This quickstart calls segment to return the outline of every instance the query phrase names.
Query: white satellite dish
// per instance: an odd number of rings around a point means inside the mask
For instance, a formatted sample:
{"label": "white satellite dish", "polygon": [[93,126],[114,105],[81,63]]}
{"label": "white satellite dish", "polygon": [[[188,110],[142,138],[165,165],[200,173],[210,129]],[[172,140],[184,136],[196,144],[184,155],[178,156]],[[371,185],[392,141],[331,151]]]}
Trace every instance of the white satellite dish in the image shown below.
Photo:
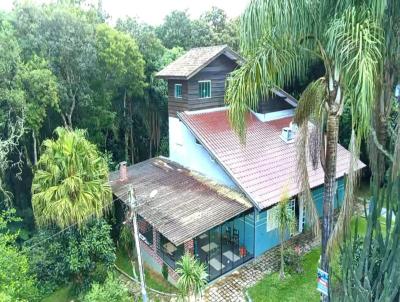
{"label": "white satellite dish", "polygon": [[151,191],[150,195],[149,196],[150,198],[154,198],[158,192],[158,190],[154,189],[156,190]]}

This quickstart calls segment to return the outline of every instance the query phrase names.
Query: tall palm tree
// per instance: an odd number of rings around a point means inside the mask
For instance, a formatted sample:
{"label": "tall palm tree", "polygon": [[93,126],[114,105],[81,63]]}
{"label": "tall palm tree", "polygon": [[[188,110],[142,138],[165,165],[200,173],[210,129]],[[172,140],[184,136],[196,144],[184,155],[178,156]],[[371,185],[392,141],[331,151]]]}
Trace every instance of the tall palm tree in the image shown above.
{"label": "tall palm tree", "polygon": [[177,263],[177,267],[176,271],[179,275],[179,278],[176,284],[185,298],[186,296],[188,301],[196,301],[197,297],[201,295],[207,283],[207,276],[205,264],[201,263],[190,254],[186,253],[182,257]]}
{"label": "tall palm tree", "polygon": [[38,225],[43,226],[50,224],[54,224],[62,228],[77,222],[78,227],[82,226],[89,216],[100,217],[104,211],[111,203],[111,190],[108,184],[108,169],[106,161],[97,150],[96,146],[85,139],[85,132],[81,130],[69,130],[61,127],[55,130],[58,140],[46,140],[43,144],[44,149],[37,166],[32,185],[32,204],[35,218]]}
{"label": "tall palm tree", "polygon": [[[356,181],[354,169],[361,140],[368,136],[376,89],[376,84],[381,56],[382,31],[375,19],[372,5],[368,7],[368,1],[361,2],[352,0],[318,0],[314,1],[302,0],[295,1],[289,0],[252,0],[241,18],[241,49],[247,60],[243,66],[233,73],[229,81],[226,98],[230,106],[230,119],[233,127],[244,139],[245,135],[245,113],[251,108],[256,108],[261,97],[267,97],[275,87],[284,87],[291,84],[296,79],[303,77],[311,64],[317,61],[322,62],[325,68],[324,76],[310,83],[300,98],[295,118],[299,126],[298,151],[298,178],[309,221],[314,221],[313,230],[318,233],[318,218],[309,187],[306,149],[310,146],[311,163],[314,167],[320,162],[325,172],[323,206],[322,243],[322,269],[329,272],[328,246],[333,246],[343,232],[351,217],[353,183]],[[352,120],[352,135],[350,148],[353,155],[346,189],[346,195],[338,223],[333,231],[333,206],[336,187],[336,169],[339,120],[346,102],[350,104]]]}
{"label": "tall palm tree", "polygon": [[370,166],[374,175],[374,179],[379,186],[382,183],[386,168],[385,153],[381,151],[389,148],[388,144],[390,143],[388,137],[393,135],[388,121],[392,111],[394,99],[394,87],[400,79],[399,75],[400,71],[400,2],[396,0],[386,0],[384,1],[376,1],[376,5],[374,11],[374,15],[377,21],[384,30],[384,42],[381,46],[383,55],[380,64],[380,73],[377,81],[376,108],[373,121],[372,142],[368,144],[369,148]]}

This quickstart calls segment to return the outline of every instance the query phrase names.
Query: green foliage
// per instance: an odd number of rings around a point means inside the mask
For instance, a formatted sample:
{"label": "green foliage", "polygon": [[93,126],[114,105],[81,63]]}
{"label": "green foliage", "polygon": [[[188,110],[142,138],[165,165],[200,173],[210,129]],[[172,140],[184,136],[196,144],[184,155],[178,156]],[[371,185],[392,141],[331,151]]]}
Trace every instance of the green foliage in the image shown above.
{"label": "green foliage", "polygon": [[157,34],[163,43],[166,48],[181,47],[185,49],[190,48],[190,39],[187,38],[191,36],[192,24],[187,11],[179,11],[175,10],[165,17],[164,22],[157,30]]}
{"label": "green foliage", "polygon": [[304,268],[304,272],[300,274],[296,274],[288,275],[284,280],[280,280],[279,273],[268,274],[254,286],[249,289],[248,292],[253,302],[276,302],[285,301],[292,302],[303,301],[316,302],[320,301],[320,296],[316,289],[316,275],[320,253],[320,249],[314,249],[308,254],[304,255],[302,261],[302,265]]}
{"label": "green foliage", "polygon": [[27,127],[34,131],[38,132],[42,126],[43,122],[47,115],[47,109],[50,107],[58,111],[58,94],[57,79],[49,68],[48,63],[43,59],[35,56],[24,65],[20,77],[26,95],[27,105],[26,103]]}
{"label": "green foliage", "polygon": [[275,207],[271,209],[273,212],[272,218],[277,226],[279,235],[280,242],[281,262],[280,275],[283,280],[284,277],[284,266],[285,262],[284,257],[284,241],[288,234],[292,234],[296,229],[296,219],[295,215],[292,211],[289,204],[290,198],[286,187],[283,192],[279,202]]}
{"label": "green foliage", "polygon": [[[24,131],[24,103],[25,99],[24,92],[21,88],[21,84],[19,80],[19,75],[21,67],[20,50],[19,46],[13,34],[13,30],[9,22],[0,20],[0,201],[0,206],[10,205],[11,194],[8,190],[7,186],[4,182],[5,174],[11,164],[9,160],[9,156],[18,146],[18,142]],[[20,162],[14,162],[17,166]]]}
{"label": "green foliage", "polygon": [[51,224],[55,224],[63,228],[75,223],[81,228],[90,216],[100,217],[111,202],[111,190],[108,184],[108,169],[106,161],[97,150],[96,146],[86,140],[84,131],[80,130],[73,131],[62,128],[56,128],[57,140],[47,140],[43,143],[44,149],[38,164],[38,168],[35,173],[32,185],[32,204],[36,221],[40,227]]}
{"label": "green foliage", "polygon": [[191,255],[186,252],[182,257],[177,263],[177,267],[176,272],[179,274],[179,278],[177,282],[177,285],[183,297],[188,297],[190,300],[192,296],[197,296],[201,294],[207,283],[207,276],[205,264],[201,263]]}
{"label": "green foliage", "polygon": [[132,299],[129,297],[128,290],[113,274],[109,274],[107,278],[104,283],[93,283],[89,291],[84,297],[83,302],[105,302],[103,301],[112,302],[128,302]]}
{"label": "green foliage", "polygon": [[169,272],[167,264],[163,263],[162,268],[162,274],[165,280],[168,280],[169,274]]}
{"label": "green foliage", "polygon": [[[115,261],[115,248],[112,240],[110,236],[111,226],[102,219],[97,220],[93,220],[84,225],[81,230],[73,227],[59,234],[59,229],[52,229],[42,230],[30,240],[27,249],[32,272],[37,276],[42,292],[48,294],[53,292],[56,288],[69,282],[73,282],[74,291],[79,292],[86,290],[92,282],[103,282],[107,276],[107,272],[111,269]],[[50,240],[44,240],[50,237]]]}
{"label": "green foliage", "polygon": [[302,257],[300,253],[291,248],[284,250],[284,261],[286,269],[291,273],[297,273],[299,274],[303,272],[302,259]]}
{"label": "green foliage", "polygon": [[29,269],[30,265],[28,258],[24,253],[20,251],[16,244],[18,233],[11,233],[8,229],[8,224],[17,221],[16,217],[14,216],[15,210],[11,210],[0,213],[0,301],[15,301],[19,302],[38,301],[38,292],[35,275],[31,274]]}

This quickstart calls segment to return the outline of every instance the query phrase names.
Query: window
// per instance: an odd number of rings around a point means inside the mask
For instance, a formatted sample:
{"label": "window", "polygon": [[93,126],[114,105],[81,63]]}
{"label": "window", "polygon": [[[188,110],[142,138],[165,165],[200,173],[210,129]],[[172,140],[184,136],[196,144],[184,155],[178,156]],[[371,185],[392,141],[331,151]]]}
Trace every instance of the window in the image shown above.
{"label": "window", "polygon": [[211,98],[211,81],[209,80],[207,81],[199,81],[199,98]]}
{"label": "window", "polygon": [[175,84],[175,98],[182,98],[182,84]]}
{"label": "window", "polygon": [[142,241],[143,241],[148,245],[152,245],[153,243],[153,229],[152,225],[151,225],[139,215],[137,215],[137,221],[139,232],[139,236]]}
{"label": "window", "polygon": [[268,210],[267,211],[267,232],[271,231],[277,228],[278,226],[277,220],[276,217],[277,213],[277,208],[276,206]]}
{"label": "window", "polygon": [[160,257],[162,258],[165,263],[169,265],[172,269],[176,269],[176,262],[180,260],[184,253],[184,245],[182,244],[178,246],[176,246],[165,237],[161,234],[159,232],[159,240],[157,248],[157,252]]}
{"label": "window", "polygon": [[[277,214],[278,209],[277,206],[275,206],[267,211],[267,232],[271,231],[277,228],[278,226],[278,216],[277,218],[278,212]],[[296,214],[296,201],[295,199],[291,199],[288,203],[287,205],[287,209],[288,213],[297,219]]]}

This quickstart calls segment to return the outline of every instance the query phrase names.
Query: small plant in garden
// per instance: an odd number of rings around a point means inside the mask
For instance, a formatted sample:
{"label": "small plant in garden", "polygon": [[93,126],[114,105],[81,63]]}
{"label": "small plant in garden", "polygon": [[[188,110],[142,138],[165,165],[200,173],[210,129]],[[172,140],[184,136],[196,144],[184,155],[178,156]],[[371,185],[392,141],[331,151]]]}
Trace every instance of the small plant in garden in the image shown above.
{"label": "small plant in garden", "polygon": [[286,249],[284,253],[284,263],[286,267],[289,272],[301,273],[303,272],[302,259],[301,254],[295,249]]}
{"label": "small plant in garden", "polygon": [[280,241],[281,264],[280,269],[280,279],[283,279],[285,277],[284,268],[285,261],[284,260],[284,244],[285,236],[289,233],[295,232],[296,226],[296,222],[295,215],[289,207],[289,196],[286,188],[282,194],[279,202],[274,209],[273,219],[275,220],[278,229]]}
{"label": "small plant in garden", "polygon": [[162,274],[165,280],[168,280],[168,276],[169,274],[168,270],[168,266],[164,263],[163,262],[162,269]]}
{"label": "small plant in garden", "polygon": [[202,293],[207,283],[207,276],[205,264],[201,263],[190,254],[186,253],[177,263],[177,267],[176,271],[179,275],[177,285],[181,293],[182,297],[184,301],[196,301],[197,299]]}

